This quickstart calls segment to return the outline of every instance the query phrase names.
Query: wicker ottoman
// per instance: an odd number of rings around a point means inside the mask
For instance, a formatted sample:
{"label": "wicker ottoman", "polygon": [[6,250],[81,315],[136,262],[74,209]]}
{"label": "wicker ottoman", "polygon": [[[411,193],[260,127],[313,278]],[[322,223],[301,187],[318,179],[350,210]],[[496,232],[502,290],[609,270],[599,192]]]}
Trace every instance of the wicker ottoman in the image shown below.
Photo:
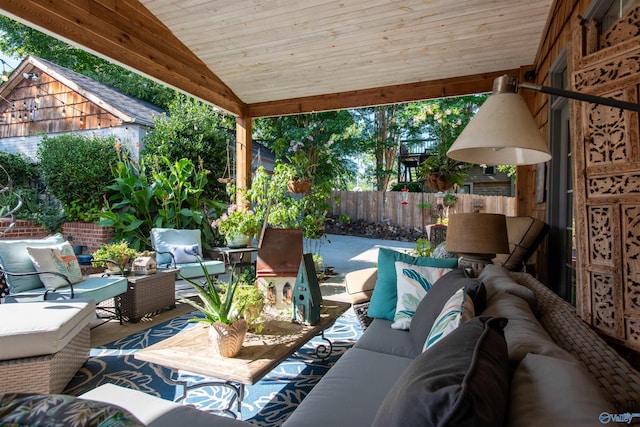
{"label": "wicker ottoman", "polygon": [[90,346],[90,321],[95,315],[95,303],[91,300],[55,300],[39,302],[29,302],[0,305],[0,387],[0,392],[60,393],[88,358]]}

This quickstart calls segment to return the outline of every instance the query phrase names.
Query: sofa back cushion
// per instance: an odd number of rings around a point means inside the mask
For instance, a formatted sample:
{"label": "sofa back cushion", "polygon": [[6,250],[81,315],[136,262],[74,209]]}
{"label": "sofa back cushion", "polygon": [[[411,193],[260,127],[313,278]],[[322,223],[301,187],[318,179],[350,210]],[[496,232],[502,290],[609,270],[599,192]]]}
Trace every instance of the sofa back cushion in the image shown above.
{"label": "sofa back cushion", "polygon": [[198,256],[202,258],[201,231],[199,230],[181,230],[166,228],[153,228],[151,231],[151,241],[153,248],[157,251],[156,260],[158,265],[171,263],[172,261],[171,255],[168,254],[178,245],[198,245]]}
{"label": "sofa back cushion", "polygon": [[420,303],[411,321],[409,332],[415,348],[417,352],[421,352],[434,323],[441,312],[445,304],[459,289],[464,288],[466,293],[473,301],[476,313],[482,313],[486,304],[486,292],[483,284],[479,280],[468,277],[463,268],[459,267],[447,273],[435,283]]}
{"label": "sofa back cushion", "polygon": [[416,358],[398,379],[379,408],[373,423],[375,427],[414,426],[446,426],[451,425],[502,426],[506,415],[509,387],[507,352],[502,330],[506,319],[479,316],[462,325]]}
{"label": "sofa back cushion", "polygon": [[521,362],[512,378],[508,413],[507,426],[519,427],[560,425],[565,426],[600,426],[613,421],[609,414],[616,414],[614,407],[603,395],[594,379],[579,362],[556,359],[552,357],[534,354],[528,354]]}
{"label": "sofa back cushion", "polygon": [[510,361],[515,368],[525,356],[530,353],[546,355],[561,359],[570,360],[574,358],[554,342],[546,331],[538,321],[525,300],[517,296],[506,293],[498,293],[489,300],[483,315],[508,318],[509,322],[504,331]]}
{"label": "sofa back cushion", "polygon": [[486,288],[488,302],[496,295],[503,293],[511,294],[519,297],[523,299],[527,302],[534,313],[537,311],[537,303],[535,293],[528,288],[519,284],[510,276],[509,272],[502,267],[492,264],[488,264],[483,268],[478,277],[484,284]]}
{"label": "sofa back cushion", "polygon": [[[0,240],[0,265],[4,270],[15,273],[22,273],[35,272],[36,269],[27,251],[26,247],[47,247],[58,244],[63,243],[65,238],[59,233],[40,239],[6,240]],[[17,293],[39,288],[44,286],[38,275],[26,276],[12,276],[8,275],[6,278],[11,293]]]}
{"label": "sofa back cushion", "polygon": [[395,262],[399,261],[408,264],[422,266],[427,266],[437,268],[451,269],[457,267],[457,259],[439,259],[424,257],[416,257],[386,248],[380,248],[378,254],[378,276],[369,307],[368,312],[368,316],[374,318],[381,318],[393,321],[397,304],[397,279]]}

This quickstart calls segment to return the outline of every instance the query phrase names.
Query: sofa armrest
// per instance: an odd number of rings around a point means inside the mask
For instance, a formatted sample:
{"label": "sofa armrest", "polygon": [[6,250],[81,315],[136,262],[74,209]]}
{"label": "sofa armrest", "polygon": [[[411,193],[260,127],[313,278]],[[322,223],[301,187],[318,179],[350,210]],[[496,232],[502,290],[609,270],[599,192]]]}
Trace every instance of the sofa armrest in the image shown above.
{"label": "sofa armrest", "polygon": [[377,268],[373,267],[350,272],[345,275],[345,281],[346,291],[349,296],[350,304],[356,304],[368,302],[370,299],[377,280]]}

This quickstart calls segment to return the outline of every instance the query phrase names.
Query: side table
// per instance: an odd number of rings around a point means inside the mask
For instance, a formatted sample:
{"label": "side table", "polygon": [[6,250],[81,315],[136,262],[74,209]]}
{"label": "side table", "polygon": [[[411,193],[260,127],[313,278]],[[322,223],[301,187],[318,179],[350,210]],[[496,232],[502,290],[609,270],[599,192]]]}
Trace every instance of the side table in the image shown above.
{"label": "side table", "polygon": [[167,270],[158,270],[155,274],[145,275],[131,275],[127,276],[128,286],[126,293],[122,295],[121,303],[122,313],[123,317],[127,317],[131,323],[135,323],[139,322],[141,318],[147,315],[157,313],[165,308],[172,309],[176,307],[175,294],[175,281],[177,269],[169,269]]}
{"label": "side table", "polygon": [[241,272],[242,268],[251,266],[255,270],[255,265],[252,259],[252,253],[258,251],[258,247],[231,248],[227,247],[217,247],[210,249],[213,253],[221,255],[222,259],[228,267],[235,267],[236,274]]}

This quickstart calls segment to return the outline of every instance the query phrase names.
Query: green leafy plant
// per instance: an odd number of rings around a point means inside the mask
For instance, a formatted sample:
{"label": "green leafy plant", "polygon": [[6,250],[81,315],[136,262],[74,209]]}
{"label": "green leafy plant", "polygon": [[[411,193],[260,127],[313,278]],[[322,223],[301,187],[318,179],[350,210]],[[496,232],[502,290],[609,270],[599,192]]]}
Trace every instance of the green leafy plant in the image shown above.
{"label": "green leafy plant", "polygon": [[[235,121],[232,116],[227,115],[210,105],[185,95],[180,94],[170,103],[167,115],[159,115],[154,118],[154,128],[145,136],[142,157],[151,163],[155,157],[161,158],[166,157],[172,164],[184,158],[191,160],[192,164],[197,165],[201,159],[206,159],[206,167],[216,178],[223,177],[227,165],[226,156],[219,154],[225,152],[227,144],[235,144],[234,138],[229,136],[229,130],[235,129]],[[209,179],[202,185],[203,197],[211,199],[224,197],[224,187],[215,179]],[[159,171],[169,174],[169,170],[162,161],[159,165]]]}
{"label": "green leafy plant", "polygon": [[205,280],[205,284],[199,284],[193,280],[180,275],[181,278],[189,283],[196,291],[201,303],[201,305],[187,298],[181,297],[181,301],[190,305],[201,312],[206,317],[202,318],[194,318],[190,320],[210,324],[217,322],[230,325],[240,318],[245,308],[245,302],[234,299],[234,296],[239,285],[239,281],[232,281],[228,284],[222,298],[217,288],[222,287],[220,282],[209,274],[206,268],[200,263],[204,274]]}
{"label": "green leafy plant", "polygon": [[118,163],[121,147],[115,136],[106,137],[92,136],[85,136],[77,134],[66,134],[55,137],[44,136],[38,148],[37,153],[42,177],[49,192],[60,201],[69,221],[83,220],[78,215],[82,212],[92,212],[101,207],[105,196],[108,192],[107,186],[111,181],[111,177],[105,175],[105,168]]}
{"label": "green leafy plant", "polygon": [[448,193],[443,196],[443,201],[445,205],[446,206],[450,207],[454,207],[457,202],[457,196],[452,193]]}
{"label": "green leafy plant", "polygon": [[165,157],[160,157],[150,164],[142,160],[138,165],[125,157],[113,167],[114,183],[107,188],[114,192],[101,215],[102,219],[98,225],[115,227],[115,239],[127,239],[136,250],[149,249],[151,245],[149,236],[151,228],[157,227],[183,229],[200,229],[204,234],[204,244],[214,239],[209,217],[210,209],[221,210],[225,205],[217,201],[206,198],[203,193],[207,180],[208,171],[203,168],[201,162],[197,168],[189,159],[181,159],[174,163]]}
{"label": "green leafy plant", "polygon": [[244,311],[243,316],[247,322],[248,328],[257,333],[261,333],[264,326],[264,318],[265,296],[255,284],[255,276],[251,268],[245,268],[235,279],[238,283],[234,298],[237,304],[244,307]]}
{"label": "green leafy plant", "polygon": [[38,169],[36,165],[31,163],[31,162],[25,155],[5,152],[0,152],[0,164],[4,169],[12,181],[12,184],[17,188],[22,188],[29,187],[37,177]]}
{"label": "green leafy plant", "polygon": [[[93,258],[96,260],[108,260],[115,261],[120,268],[124,270],[129,261],[137,256],[137,251],[129,246],[128,242],[124,240],[112,242],[103,245],[93,253]],[[110,267],[109,263],[96,262],[95,265],[99,266]]]}
{"label": "green leafy plant", "polygon": [[464,184],[464,180],[468,177],[468,172],[469,164],[455,160],[447,156],[447,149],[444,143],[440,143],[429,156],[423,161],[418,170],[419,176],[424,179],[431,188],[437,191],[444,191],[454,184],[461,186]]}
{"label": "green leafy plant", "polygon": [[414,256],[427,257],[431,256],[432,250],[431,243],[428,239],[420,238],[416,240],[415,247],[412,252]]}
{"label": "green leafy plant", "polygon": [[418,203],[416,206],[420,209],[427,210],[431,210],[432,208],[432,204],[430,203]]}
{"label": "green leafy plant", "polygon": [[399,182],[395,184],[392,186],[390,191],[402,191],[402,189],[406,187],[409,191],[410,192],[420,192],[424,191],[423,185],[419,182],[412,181],[410,182]]}
{"label": "green leafy plant", "polygon": [[225,213],[217,219],[212,222],[212,226],[216,228],[221,234],[232,236],[236,234],[241,234],[253,238],[261,228],[263,220],[255,214],[253,210],[244,207],[240,207],[235,204],[231,204]]}

